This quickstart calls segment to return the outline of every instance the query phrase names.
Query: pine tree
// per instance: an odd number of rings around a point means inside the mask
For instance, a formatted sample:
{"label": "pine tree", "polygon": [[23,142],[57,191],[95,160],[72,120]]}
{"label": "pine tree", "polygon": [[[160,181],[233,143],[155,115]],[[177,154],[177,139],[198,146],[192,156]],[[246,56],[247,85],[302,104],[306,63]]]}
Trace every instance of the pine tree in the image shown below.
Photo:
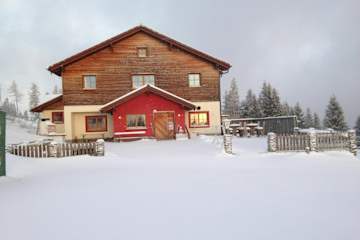
{"label": "pine tree", "polygon": [[359,137],[360,135],[360,115],[357,119],[355,127],[356,133]]}
{"label": "pine tree", "polygon": [[342,131],[347,129],[347,125],[345,121],[344,113],[342,108],[334,95],[330,98],[330,99],[329,103],[327,107],[325,116],[324,121],[324,127],[333,129],[338,131]]}
{"label": "pine tree", "polygon": [[27,110],[25,110],[23,114],[23,118],[26,120],[29,120],[29,115]]}
{"label": "pine tree", "polygon": [[304,122],[305,124],[304,114],[302,109],[299,103],[296,103],[296,104],[293,110],[294,110],[294,115],[297,117],[298,125],[299,128],[304,128],[305,126]]}
{"label": "pine tree", "polygon": [[278,92],[275,88],[272,88],[271,91],[271,95],[272,111],[272,115],[270,116],[281,116],[282,109],[281,108],[280,98]]}
{"label": "pine tree", "polygon": [[307,107],[306,111],[304,126],[306,128],[314,128],[314,121],[313,116],[309,107],[308,109]]}
{"label": "pine tree", "polygon": [[[39,99],[40,93],[39,88],[36,83],[32,83],[31,86],[29,93],[29,108],[31,109],[35,107],[39,104]],[[33,120],[37,120],[39,116],[39,114],[38,113],[34,113],[33,112],[32,117]]]}
{"label": "pine tree", "polygon": [[286,102],[284,102],[281,106],[281,115],[285,116],[289,116],[292,115],[292,110],[288,103]]}
{"label": "pine tree", "polygon": [[224,103],[224,109],[225,113],[230,114],[230,115],[240,110],[240,99],[239,101],[238,87],[235,79],[236,78],[232,79],[229,91],[225,92]]}
{"label": "pine tree", "polygon": [[9,91],[9,96],[12,97],[13,100],[15,105],[15,117],[19,111],[19,104],[21,101],[23,95],[22,94],[18,88],[18,87],[15,81],[12,81],[12,83],[9,88],[8,93]]}
{"label": "pine tree", "polygon": [[245,118],[252,118],[261,117],[260,110],[260,109],[256,95],[254,94],[253,93],[251,89],[249,89],[246,96],[245,100],[242,102],[241,107],[242,111],[241,112],[241,116]]}
{"label": "pine tree", "polygon": [[263,117],[268,117],[273,115],[272,94],[272,90],[270,84],[268,84],[265,82],[264,82],[260,93],[259,96],[259,104],[261,109],[261,113]]}
{"label": "pine tree", "polygon": [[315,113],[313,114],[314,128],[317,129],[321,129],[321,124],[320,119],[317,113]]}

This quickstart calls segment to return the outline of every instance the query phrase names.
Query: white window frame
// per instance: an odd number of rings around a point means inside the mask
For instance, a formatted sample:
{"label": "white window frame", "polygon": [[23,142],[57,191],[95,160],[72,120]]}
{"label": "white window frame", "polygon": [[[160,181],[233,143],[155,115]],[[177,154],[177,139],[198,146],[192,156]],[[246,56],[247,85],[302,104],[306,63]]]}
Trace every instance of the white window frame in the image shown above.
{"label": "white window frame", "polygon": [[96,89],[96,75],[84,75],[83,78],[83,88],[86,90],[92,90]]}
{"label": "white window frame", "polygon": [[[126,114],[126,128],[129,129],[144,129],[148,128],[146,126],[146,114]],[[135,122],[136,122],[135,126],[129,126],[128,123],[128,118],[130,117],[136,117]],[[138,126],[138,117],[143,117],[144,126]]]}
{"label": "white window frame", "polygon": [[188,76],[188,83],[189,87],[201,87],[201,74],[199,73],[189,73]]}
{"label": "white window frame", "polygon": [[[133,75],[132,76],[132,88],[135,89],[147,84],[150,84],[155,86],[155,75],[153,74],[135,74]],[[150,77],[152,77],[152,81],[148,81],[151,79],[146,79]],[[134,85],[134,81],[136,78],[137,83],[135,84]]]}

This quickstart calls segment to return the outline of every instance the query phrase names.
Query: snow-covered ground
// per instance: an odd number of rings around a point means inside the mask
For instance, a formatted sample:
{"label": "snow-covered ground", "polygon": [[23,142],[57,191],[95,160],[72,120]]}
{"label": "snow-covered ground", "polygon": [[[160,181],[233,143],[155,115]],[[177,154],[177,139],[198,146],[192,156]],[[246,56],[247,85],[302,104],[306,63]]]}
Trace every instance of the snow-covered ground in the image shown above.
{"label": "snow-covered ground", "polygon": [[314,239],[319,240],[360,239],[360,161],[347,152],[312,153],[288,153],[284,154],[266,153],[266,138],[234,139],[234,150],[236,154],[232,156],[225,155],[221,148],[221,139],[212,137],[200,137],[186,141],[143,141],[124,143],[106,143],[106,157],[92,157],[86,156],[57,159],[27,159],[7,155],[8,177],[0,178],[0,240],[31,239],[37,240],[78,239],[223,239]]}

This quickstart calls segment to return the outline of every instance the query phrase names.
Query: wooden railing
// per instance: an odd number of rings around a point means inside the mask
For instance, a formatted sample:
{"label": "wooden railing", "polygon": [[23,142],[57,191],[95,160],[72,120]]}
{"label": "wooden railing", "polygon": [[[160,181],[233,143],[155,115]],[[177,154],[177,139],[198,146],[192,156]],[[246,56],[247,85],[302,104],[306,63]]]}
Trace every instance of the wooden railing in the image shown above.
{"label": "wooden railing", "polygon": [[345,150],[349,151],[356,155],[357,151],[355,132],[351,130],[352,131],[344,132],[320,133],[315,132],[292,134],[282,134],[268,133],[268,150],[271,152],[298,151],[304,151],[308,152],[313,151]]}
{"label": "wooden railing", "polygon": [[35,144],[34,143],[24,144],[15,144],[8,146],[8,152],[18,156],[39,158],[58,157],[62,157],[82,155],[104,155],[104,142],[98,140],[97,142],[79,143],[54,143],[56,142]]}

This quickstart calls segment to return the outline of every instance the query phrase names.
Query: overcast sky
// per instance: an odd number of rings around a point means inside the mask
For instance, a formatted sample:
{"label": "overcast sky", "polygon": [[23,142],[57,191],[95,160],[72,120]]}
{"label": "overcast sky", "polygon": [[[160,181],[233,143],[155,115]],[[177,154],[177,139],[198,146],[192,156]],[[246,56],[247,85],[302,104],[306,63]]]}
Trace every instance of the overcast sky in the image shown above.
{"label": "overcast sky", "polygon": [[32,81],[40,84],[42,92],[51,91],[55,83],[60,85],[60,80],[46,70],[49,65],[135,26],[141,23],[175,39],[230,63],[233,67],[222,79],[223,90],[228,87],[231,78],[236,78],[242,99],[249,87],[258,92],[263,82],[268,81],[280,91],[282,99],[294,105],[298,100],[304,108],[309,107],[323,116],[329,98],[333,93],[337,96],[346,113],[346,117],[351,127],[360,113],[360,33],[360,1],[303,0],[299,1],[242,1],[238,0],[230,1],[164,1],[117,1],[60,1],[0,0],[0,79],[4,95],[11,80],[16,80],[26,92]]}

